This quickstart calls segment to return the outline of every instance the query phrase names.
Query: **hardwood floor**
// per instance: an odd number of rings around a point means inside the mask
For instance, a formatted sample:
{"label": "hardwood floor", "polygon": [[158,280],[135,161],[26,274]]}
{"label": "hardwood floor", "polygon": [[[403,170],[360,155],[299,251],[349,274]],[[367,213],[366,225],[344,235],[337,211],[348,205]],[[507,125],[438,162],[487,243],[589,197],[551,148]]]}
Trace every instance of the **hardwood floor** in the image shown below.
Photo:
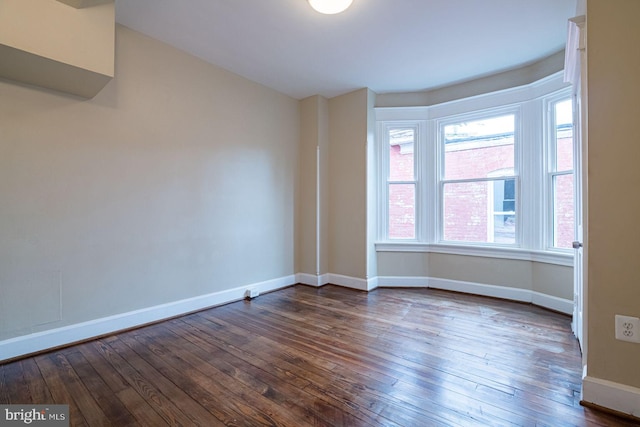
{"label": "hardwood floor", "polygon": [[579,406],[580,370],[579,346],[570,331],[570,318],[528,305],[428,289],[380,289],[367,293],[331,286],[317,289],[299,285],[253,299],[235,303],[0,366],[0,403],[70,403],[71,426],[133,425],[338,426],[630,426],[634,423]]}

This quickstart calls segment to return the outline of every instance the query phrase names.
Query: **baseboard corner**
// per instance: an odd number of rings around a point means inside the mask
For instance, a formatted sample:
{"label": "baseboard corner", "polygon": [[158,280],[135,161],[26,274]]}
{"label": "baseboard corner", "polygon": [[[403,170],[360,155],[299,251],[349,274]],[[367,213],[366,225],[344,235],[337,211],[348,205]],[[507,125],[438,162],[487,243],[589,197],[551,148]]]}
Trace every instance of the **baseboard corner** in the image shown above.
{"label": "baseboard corner", "polygon": [[586,375],[583,379],[582,392],[581,399],[584,405],[604,408],[630,417],[640,418],[640,388],[630,386]]}

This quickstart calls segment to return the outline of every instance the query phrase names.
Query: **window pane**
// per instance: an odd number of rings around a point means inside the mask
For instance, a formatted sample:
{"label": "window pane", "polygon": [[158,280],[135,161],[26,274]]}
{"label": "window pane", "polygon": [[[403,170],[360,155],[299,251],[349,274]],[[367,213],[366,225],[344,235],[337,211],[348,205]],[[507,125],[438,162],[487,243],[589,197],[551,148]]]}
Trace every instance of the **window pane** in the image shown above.
{"label": "window pane", "polygon": [[[516,204],[515,179],[510,179],[506,180],[499,180],[493,181],[493,202],[494,209],[492,214],[493,216],[493,230],[489,230],[488,238],[491,242],[512,244],[515,243],[515,218]],[[490,199],[492,195],[489,194]]]}
{"label": "window pane", "polygon": [[471,242],[485,242],[487,238],[488,226],[487,222],[488,200],[488,188],[489,182],[468,182],[466,183],[455,183],[445,184],[444,189],[444,219],[443,236],[444,240]]}
{"label": "window pane", "polygon": [[493,238],[492,243],[515,244],[515,215],[506,215],[494,214],[493,233]]}
{"label": "window pane", "polygon": [[573,128],[572,101],[569,99],[555,104],[555,117],[556,129],[555,133],[556,137],[556,171],[568,171],[573,169]]}
{"label": "window pane", "polygon": [[501,170],[505,171],[504,175],[511,174],[514,168],[514,140],[515,118],[514,114],[493,118],[467,122],[462,122],[445,126],[444,132],[445,166],[445,180],[482,178],[487,177],[489,173]]}
{"label": "window pane", "polygon": [[412,181],[414,178],[414,157],[415,135],[414,129],[394,129],[389,131],[389,141],[390,145],[389,160],[390,165],[389,178],[390,181]]}
{"label": "window pane", "polygon": [[443,239],[449,241],[514,244],[516,240],[516,218],[515,179],[500,180],[474,182],[454,183],[447,183],[444,187],[444,214]]}
{"label": "window pane", "polygon": [[554,194],[554,223],[553,238],[554,246],[558,248],[571,248],[574,237],[574,195],[573,174],[554,176],[553,188]]}
{"label": "window pane", "polygon": [[389,184],[389,222],[388,226],[390,239],[415,239],[415,184]]}

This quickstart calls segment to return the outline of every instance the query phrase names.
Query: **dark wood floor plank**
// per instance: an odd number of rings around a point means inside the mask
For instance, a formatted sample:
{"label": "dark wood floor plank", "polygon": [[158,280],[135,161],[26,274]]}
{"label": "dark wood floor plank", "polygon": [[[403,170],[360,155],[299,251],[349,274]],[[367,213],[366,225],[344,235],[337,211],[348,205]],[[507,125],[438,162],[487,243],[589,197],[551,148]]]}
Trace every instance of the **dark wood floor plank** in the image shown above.
{"label": "dark wood floor plank", "polygon": [[[522,408],[519,408],[512,413],[506,412],[508,413],[503,412],[503,416],[513,421],[517,422],[521,421],[519,414]],[[538,414],[532,414],[535,416],[541,417],[545,417],[546,409],[543,408]],[[488,406],[485,405],[482,411],[486,412]],[[472,401],[466,401],[467,406],[471,407],[473,406],[468,404]],[[247,318],[244,323],[246,327],[247,322],[251,320]],[[490,415],[496,416],[495,413]],[[479,407],[478,409],[479,413],[480,411]],[[310,340],[314,342],[316,341]],[[525,403],[527,402],[522,402]],[[497,411],[500,412],[502,411]]]}
{"label": "dark wood floor plank", "polygon": [[[101,356],[108,361],[114,371],[118,373],[136,392],[164,421],[163,422],[169,425],[178,425],[185,422],[186,418],[177,407],[156,388],[149,379],[132,367],[127,361],[128,357],[126,359],[122,357],[110,347],[106,340],[98,340],[90,343]],[[126,389],[117,393],[127,395]]]}
{"label": "dark wood floor plank", "polygon": [[[173,384],[152,368],[134,352],[129,352],[123,355],[121,351],[121,344],[117,335],[100,341],[96,343],[98,351],[107,358],[117,372],[124,377],[144,399],[150,402],[150,406],[170,425],[199,425],[198,419],[189,414],[181,404],[189,404],[182,400],[183,396]],[[207,412],[203,417],[204,421],[211,421],[212,415]]]}
{"label": "dark wood floor plank", "polygon": [[27,404],[32,402],[31,396],[27,387],[24,387],[25,381],[22,365],[19,360],[8,364],[4,368],[5,383],[6,391],[9,397],[8,399],[10,404]]}
{"label": "dark wood floor plank", "polygon": [[281,365],[271,364],[264,357],[260,357],[242,348],[230,344],[223,340],[217,332],[212,335],[206,332],[204,333],[198,326],[191,324],[187,318],[182,318],[184,319],[167,322],[167,326],[173,333],[177,334],[204,352],[216,352],[221,350],[246,363],[258,367],[256,368],[267,370],[278,377],[283,379],[292,385],[300,389],[309,384],[307,379],[293,375],[287,368],[286,364]]}
{"label": "dark wood floor plank", "polygon": [[[344,358],[346,361],[353,362],[357,363],[359,368],[371,367],[373,362],[375,362],[371,358],[366,360],[362,359],[359,355],[350,354],[355,358],[351,359],[345,356]],[[380,366],[384,366],[381,371],[391,372],[387,365],[387,361],[390,364],[394,363],[390,360],[383,360],[380,364]],[[398,376],[397,372],[394,372],[395,378],[393,378],[394,382],[398,381]],[[250,319],[245,319],[245,326]],[[268,331],[262,331],[263,334],[268,334]],[[325,351],[329,351],[328,349],[332,347],[329,345]],[[474,387],[477,385],[474,383],[469,384]],[[358,374],[356,369],[355,375],[359,375]],[[312,337],[315,339],[316,337]]]}
{"label": "dark wood floor plank", "polygon": [[[189,398],[210,412],[210,419],[215,413],[216,421],[221,425],[220,419],[228,421],[240,418],[246,420],[247,424],[277,424],[290,425],[294,421],[278,415],[267,406],[267,412],[262,411],[260,407],[256,406],[256,401],[246,394],[241,392],[240,396],[233,395],[224,384],[225,375],[217,369],[207,371],[206,375],[198,374],[180,355],[184,353],[178,348],[174,348],[172,352],[167,351],[152,340],[146,338],[140,333],[121,336],[121,341],[137,353],[155,369],[181,390],[189,390]],[[234,386],[238,389],[243,389],[243,385],[236,382]],[[224,407],[227,410],[223,413],[220,409]]]}
{"label": "dark wood floor plank", "polygon": [[[292,383],[284,382],[292,391],[299,391],[301,386],[308,384],[307,380],[298,381],[276,364],[271,365],[271,379],[275,379],[274,383],[268,384],[259,379],[264,377],[262,367],[266,366],[267,362],[262,366],[263,361],[254,355],[235,347],[226,348],[225,346],[209,341],[198,333],[198,329],[189,324],[182,321],[175,320],[166,324],[168,330],[180,339],[178,343],[168,345],[177,345],[189,351],[190,356],[185,356],[185,360],[205,376],[211,368],[227,374],[230,369],[226,366],[231,365],[236,368],[236,372],[232,376],[241,383],[252,387],[262,393],[271,397],[278,394],[274,389],[274,384],[282,384],[281,376],[293,381]],[[257,377],[250,377],[249,374],[258,372]],[[228,387],[230,392],[235,392],[232,387]]]}
{"label": "dark wood floor plank", "polygon": [[96,348],[94,343],[85,343],[73,347],[69,350],[76,350],[82,354],[85,359],[89,362],[96,373],[108,388],[101,392],[107,395],[113,394],[137,421],[138,425],[160,426],[168,424],[144,398],[135,390],[134,386],[128,383],[109,362]]}
{"label": "dark wood floor plank", "polygon": [[130,425],[151,426],[158,427],[172,425],[177,425],[173,423],[170,423],[164,418],[133,388],[125,388],[115,393],[115,395],[123,404],[136,420],[136,423]]}
{"label": "dark wood floor plank", "polygon": [[[261,355],[286,368],[288,374],[298,378],[304,378],[308,383],[301,389],[317,398],[325,400],[327,404],[334,405],[362,420],[367,425],[377,425],[380,421],[375,413],[372,414],[368,403],[362,402],[356,402],[361,397],[351,395],[346,391],[347,385],[332,374],[335,364],[331,361],[325,363],[313,355],[302,353],[291,347],[282,346],[266,338],[254,334],[249,349],[252,353]],[[232,330],[226,333],[222,332],[218,333],[222,338],[231,341],[238,332],[234,332],[231,324],[226,325]],[[247,328],[246,332],[251,333]]]}
{"label": "dark wood floor plank", "polygon": [[5,370],[7,364],[0,364],[0,404],[9,404],[10,398],[8,391],[8,386],[7,381],[5,377]]}
{"label": "dark wood floor plank", "polygon": [[295,286],[248,301],[241,301],[120,334],[0,366],[0,403],[27,401],[34,403],[69,403],[72,425],[162,425],[407,426],[631,426],[637,423],[580,406],[581,368],[580,349],[570,330],[570,317],[529,305],[432,289],[379,289],[369,293],[332,286],[318,288]]}
{"label": "dark wood floor plank", "polygon": [[63,370],[52,360],[60,353],[50,353],[36,356],[34,359],[47,385],[55,404],[64,404],[69,405],[70,424],[74,426],[87,426],[89,425],[82,414],[78,401],[84,398],[83,396],[74,396],[73,389],[68,389],[65,382]]}
{"label": "dark wood floor plank", "polygon": [[94,426],[103,426],[110,425],[110,421],[95,400],[93,395],[85,386],[72,365],[64,354],[59,353],[57,354],[51,354],[49,359],[55,364],[56,371],[58,372],[68,391],[72,395],[76,405],[89,425]]}
{"label": "dark wood floor plank", "polygon": [[[438,342],[438,351],[440,352],[453,344],[455,347],[447,356],[447,360],[451,360],[458,354],[462,357],[455,361],[461,364],[467,364],[473,361],[473,357],[481,359],[484,364],[486,361],[493,362],[498,365],[502,365],[502,360],[498,357],[493,357],[486,352],[491,351],[495,353],[494,349],[499,348],[504,348],[497,342],[488,342],[481,340],[477,342],[470,339],[475,337],[467,337],[463,343],[455,342],[447,344],[453,342],[450,338]],[[420,336],[424,334],[424,330],[421,330],[416,324],[416,328],[412,328],[403,335],[401,330],[394,327],[393,333],[387,336],[392,337],[399,335],[395,343],[409,338],[416,342],[420,342]],[[465,356],[459,349],[466,346],[470,351],[478,346],[487,348],[487,350],[479,352],[481,354],[470,354]],[[525,347],[521,345],[516,349],[516,354],[511,353],[507,353],[507,359],[512,359],[517,354],[518,350]],[[443,324],[436,324],[435,330],[440,332],[444,328]],[[403,322],[401,326],[405,324],[411,325],[411,320]],[[487,330],[481,332],[486,334]],[[491,336],[495,338],[495,333]],[[436,333],[433,337],[437,337]]]}
{"label": "dark wood floor plank", "polygon": [[79,351],[87,361],[91,364],[93,369],[99,374],[101,378],[113,393],[117,393],[124,390],[131,388],[131,384],[118,372],[110,362],[110,358],[111,350],[102,341],[95,341],[77,345],[70,348],[69,351]]}
{"label": "dark wood floor plank", "polygon": [[[448,339],[446,340],[440,340],[437,344],[430,347],[435,348],[438,354],[429,354],[429,359],[432,360],[439,357],[448,362],[453,363],[457,366],[462,366],[473,367],[473,363],[480,363],[481,367],[495,365],[500,367],[499,374],[503,375],[505,365],[508,370],[511,362],[512,363],[515,355],[506,358],[506,364],[501,360],[493,359],[482,354],[474,360],[472,355],[463,355],[460,357],[456,357],[456,351],[450,351],[444,355],[440,355],[447,346]],[[404,336],[399,336],[392,347],[408,348],[402,345],[402,341],[409,337],[415,343],[421,340],[417,337],[421,331],[415,331],[416,333],[411,337]],[[425,358],[420,354],[420,350],[412,346],[407,349],[412,350],[407,354],[400,355],[401,357],[418,359]],[[522,368],[509,373],[508,380],[511,381],[518,376],[521,376]],[[466,342],[462,344],[458,344],[458,353],[462,354],[460,348],[469,347],[473,346],[474,342]],[[567,399],[573,399],[573,394],[570,390],[567,394]],[[495,380],[495,371],[490,374]],[[390,337],[394,337],[396,333],[387,335]],[[528,378],[528,385],[532,379]],[[379,348],[381,343],[376,344]],[[500,347],[494,344],[493,347]],[[545,380],[549,381],[550,377]],[[351,336],[351,340],[355,339]]]}
{"label": "dark wood floor plank", "polygon": [[[66,353],[65,356],[68,362],[73,368],[85,388],[95,401],[111,424],[122,425],[130,425],[135,424],[135,418],[118,398],[104,381],[100,375],[79,351]],[[84,416],[89,420],[89,415]]]}
{"label": "dark wood floor plank", "polygon": [[31,402],[35,404],[53,404],[54,402],[53,398],[39,369],[33,358],[27,358],[20,362],[22,366],[24,374],[24,385],[29,391],[31,398]]}
{"label": "dark wood floor plank", "polygon": [[[327,392],[326,387],[331,383],[331,375],[326,371],[318,371],[312,366],[301,366],[303,360],[282,349],[275,348],[272,343],[266,342],[260,337],[247,341],[247,349],[240,350],[232,343],[237,337],[246,335],[231,334],[221,329],[216,329],[215,335],[208,335],[207,327],[202,327],[202,321],[195,322],[188,317],[183,320],[194,328],[197,335],[201,335],[205,341],[231,352],[237,356],[265,370],[270,369],[283,373],[285,377],[298,384],[303,383],[301,390],[318,399],[325,400],[328,406],[336,406],[343,412],[342,419],[352,416],[360,420],[359,424],[375,426],[380,425],[395,425],[387,420],[379,421],[377,416],[366,409],[354,408],[349,395],[338,387],[333,386],[332,392]],[[268,360],[266,361],[260,358],[266,356]]]}
{"label": "dark wood floor plank", "polygon": [[[385,393],[390,390],[387,385],[379,383],[372,378],[359,374],[360,367],[365,370],[368,365],[362,365],[359,367],[354,367],[346,369],[338,366],[332,370],[333,376],[339,375],[342,381],[341,388],[348,391],[348,395],[358,394],[362,399],[367,398],[371,400],[364,402],[359,402],[372,409],[376,408],[376,404],[380,406],[377,410],[388,405],[395,407],[404,407],[408,411],[422,411],[422,418],[427,418],[434,416],[425,411],[421,404],[424,399],[417,399],[412,403],[414,406],[402,401],[395,401],[385,396]],[[284,331],[271,331],[264,329],[257,332],[255,336],[273,336],[276,345],[272,344],[272,347],[283,347],[290,344],[295,346],[295,344],[287,343],[288,337],[278,341],[278,336],[284,334]],[[465,422],[469,422],[469,416],[465,413],[462,419],[447,419],[446,423]],[[249,329],[252,318],[248,317],[243,320],[243,329]],[[343,359],[341,365],[350,361]],[[303,349],[300,357],[305,358]],[[328,355],[333,358],[333,353]],[[452,410],[451,415],[456,413]],[[308,367],[304,370],[311,370]],[[292,335],[296,335],[294,330]],[[311,353],[306,353],[307,356]]]}
{"label": "dark wood floor plank", "polygon": [[150,329],[144,332],[144,337],[136,335],[137,339],[151,348],[156,347],[161,347],[168,353],[174,355],[187,365],[183,371],[195,381],[214,377],[230,400],[243,400],[255,406],[264,412],[270,413],[274,405],[279,409],[278,417],[286,416],[287,420],[281,421],[296,425],[302,422],[320,426],[324,425],[331,426],[336,424],[326,422],[305,405],[306,399],[299,397],[300,390],[294,386],[282,381],[277,377],[238,358],[220,348],[208,347],[206,351],[184,338],[180,332],[171,336],[161,332]]}
{"label": "dark wood floor plank", "polygon": [[[349,395],[358,395],[360,399],[359,403],[374,410],[378,413],[389,408],[402,408],[405,414],[415,412],[423,419],[430,419],[434,422],[442,421],[451,424],[466,424],[472,421],[479,424],[484,417],[486,422],[490,422],[486,416],[495,416],[499,409],[497,407],[494,414],[488,413],[487,408],[483,411],[478,410],[474,412],[470,411],[463,413],[457,411],[457,402],[450,396],[446,403],[451,405],[446,413],[447,417],[442,420],[441,407],[434,411],[422,404],[424,399],[418,397],[407,402],[409,396],[405,394],[403,400],[389,399],[386,395],[390,390],[382,384],[378,384],[371,378],[366,378],[357,372],[361,369],[371,369],[371,360],[361,363],[361,355],[351,353],[348,357],[341,353],[341,365],[348,366],[356,361],[356,366],[345,369],[337,368],[333,370],[334,377],[338,373],[341,381],[340,388],[347,391]],[[244,330],[255,326],[257,335],[272,336],[279,346],[296,345],[295,337],[299,337],[309,332],[301,329],[296,331],[292,324],[293,333],[289,334],[284,330],[274,329],[272,330],[258,322],[251,324],[251,317],[247,316],[243,322]],[[337,342],[333,346],[329,344],[323,351],[320,346],[310,349],[302,346],[300,351],[308,355],[312,351],[320,352],[325,351],[328,357],[335,357]],[[318,345],[318,336],[312,335],[303,340],[305,343],[312,342]],[[516,414],[506,413],[506,418],[517,420]],[[386,360],[382,364],[392,361]]]}

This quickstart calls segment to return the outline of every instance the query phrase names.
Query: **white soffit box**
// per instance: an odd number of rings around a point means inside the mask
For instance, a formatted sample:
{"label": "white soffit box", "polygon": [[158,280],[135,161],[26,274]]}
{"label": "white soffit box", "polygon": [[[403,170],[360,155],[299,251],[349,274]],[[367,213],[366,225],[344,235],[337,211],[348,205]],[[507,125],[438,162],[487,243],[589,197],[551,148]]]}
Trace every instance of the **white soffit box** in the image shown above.
{"label": "white soffit box", "polygon": [[65,3],[85,4],[94,6],[81,9],[72,8],[58,0],[3,0],[3,12],[0,16],[0,77],[11,80],[88,98],[95,96],[114,76],[115,50],[115,5],[113,0],[71,0]]}
{"label": "white soffit box", "polygon": [[75,8],[83,8],[90,7],[102,4],[109,3],[113,2],[113,0],[56,0],[62,3],[66,4]]}

